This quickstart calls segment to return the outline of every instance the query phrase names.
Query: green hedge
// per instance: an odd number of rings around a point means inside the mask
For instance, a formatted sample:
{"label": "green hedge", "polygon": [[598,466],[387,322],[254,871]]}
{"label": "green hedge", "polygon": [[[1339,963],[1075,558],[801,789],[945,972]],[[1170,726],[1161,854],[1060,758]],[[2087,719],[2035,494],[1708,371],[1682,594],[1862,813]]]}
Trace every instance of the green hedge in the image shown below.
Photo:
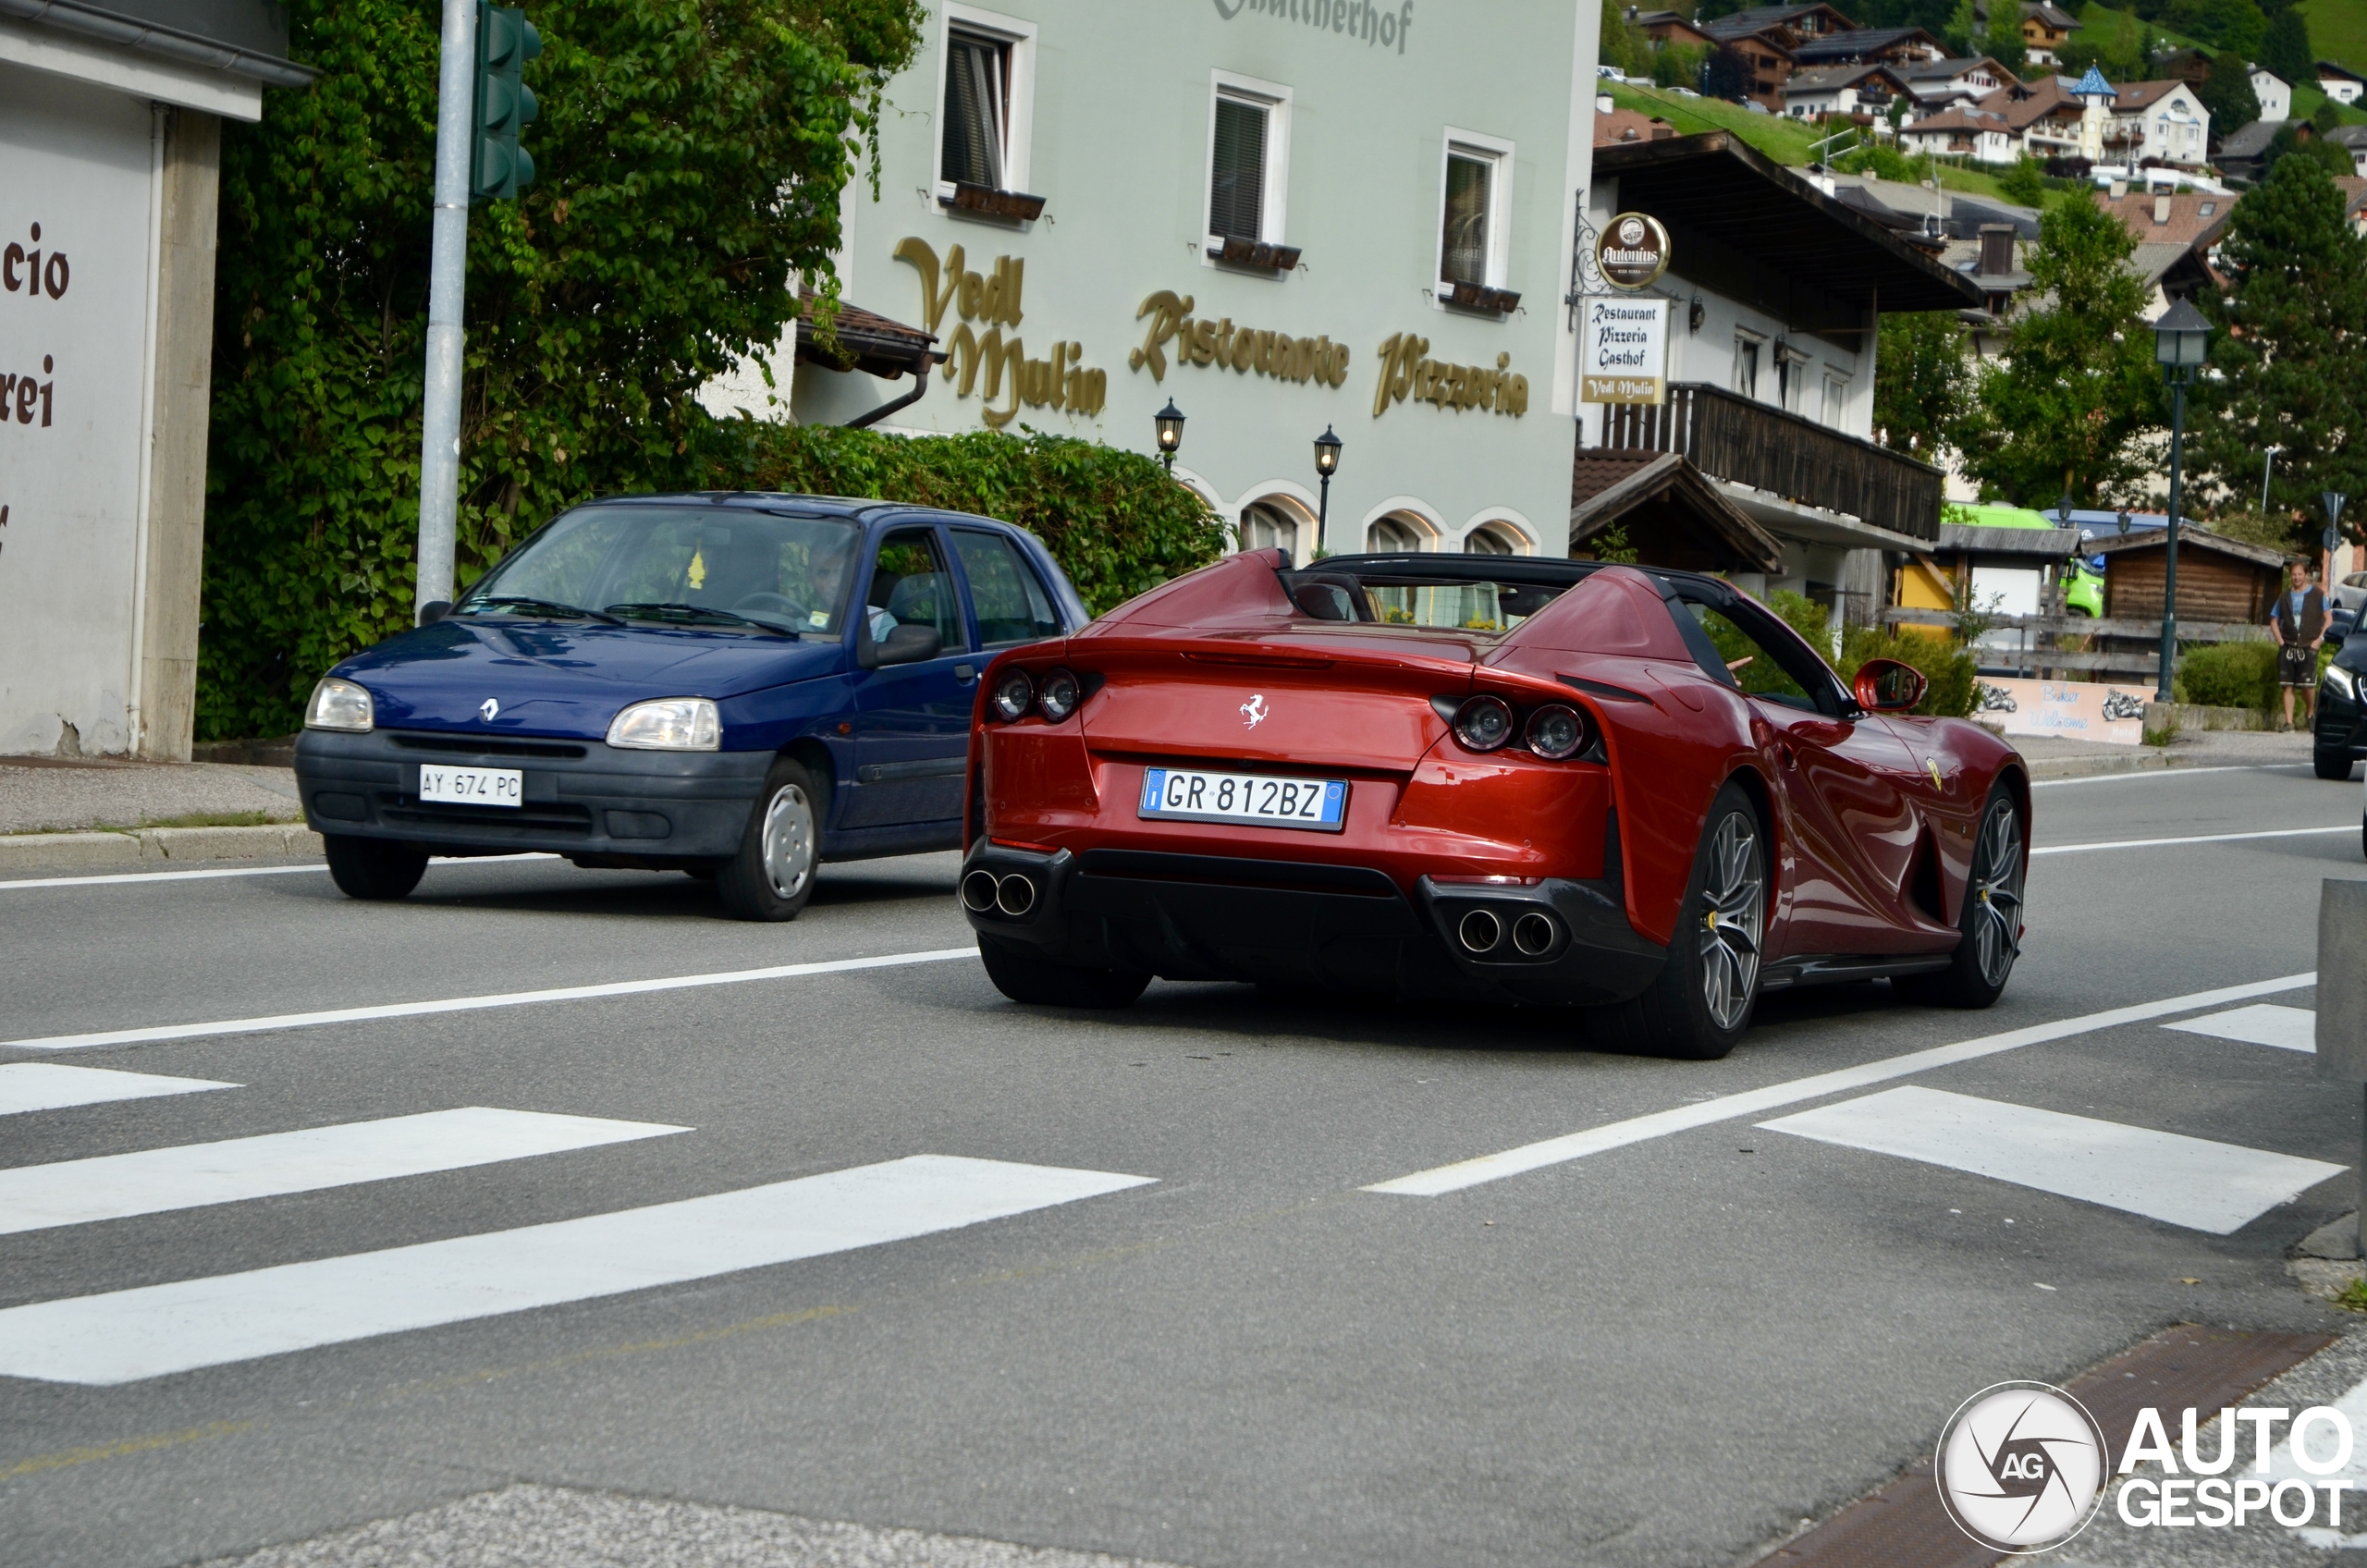
{"label": "green hedge", "polygon": [[2173,687],[2178,701],[2201,705],[2243,708],[2263,713],[2271,711],[2278,702],[2276,643],[2265,640],[2201,645],[2189,648],[2184,654]]}
{"label": "green hedge", "polygon": [[1919,715],[1964,717],[1972,715],[1978,696],[1977,665],[1973,656],[1945,637],[1884,629],[1851,628],[1845,632],[1841,665],[1846,680],[1870,658],[1891,658],[1911,665],[1923,674],[1930,685],[1924,697],[1912,711]]}
{"label": "green hedge", "polygon": [[941,436],[907,437],[835,427],[786,425],[744,420],[717,426],[709,482],[713,486],[883,498],[990,516],[1024,526],[1042,538],[1096,616],[1157,585],[1216,559],[1229,546],[1224,526],[1195,492],[1171,479],[1154,459],[1094,443],[1029,431],[1018,436],[990,432]]}

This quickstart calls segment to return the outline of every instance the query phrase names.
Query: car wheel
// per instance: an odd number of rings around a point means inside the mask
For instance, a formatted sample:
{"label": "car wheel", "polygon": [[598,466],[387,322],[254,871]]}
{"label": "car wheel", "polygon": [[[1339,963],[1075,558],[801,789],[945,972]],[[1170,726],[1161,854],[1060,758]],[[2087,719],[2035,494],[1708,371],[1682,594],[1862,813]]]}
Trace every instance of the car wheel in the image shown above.
{"label": "car wheel", "polygon": [[812,896],[819,853],[819,799],[803,765],[781,757],[768,770],[738,851],[715,871],[716,890],[728,912],[741,919],[777,922],[794,920]]}
{"label": "car wheel", "polygon": [[1731,782],[1712,801],[1673,939],[1661,973],[1640,997],[1598,1014],[1595,1030],[1634,1049],[1682,1060],[1711,1060],[1726,1057],[1748,1029],[1757,995],[1767,899],[1766,836],[1748,795]]}
{"label": "car wheel", "polygon": [[1962,938],[1946,970],[1895,980],[1893,986],[1908,998],[1929,1004],[1970,1009],[1989,1008],[2002,994],[2018,955],[2026,875],[2025,835],[2019,809],[2010,790],[2002,781],[1992,788],[1980,822],[1959,920]]}
{"label": "car wheel", "polygon": [[421,880],[429,857],[425,850],[393,841],[346,835],[323,836],[328,866],[337,888],[351,898],[377,901],[399,900],[414,889]]}
{"label": "car wheel", "polygon": [[2318,749],[2313,751],[2313,765],[2317,778],[2332,781],[2349,781],[2352,770],[2352,760],[2347,751],[2334,752]]}
{"label": "car wheel", "polygon": [[1151,978],[1147,974],[1088,968],[1048,959],[1021,945],[981,934],[978,940],[982,961],[991,981],[1003,995],[1016,1002],[1074,1008],[1112,1009],[1131,1005],[1142,993]]}

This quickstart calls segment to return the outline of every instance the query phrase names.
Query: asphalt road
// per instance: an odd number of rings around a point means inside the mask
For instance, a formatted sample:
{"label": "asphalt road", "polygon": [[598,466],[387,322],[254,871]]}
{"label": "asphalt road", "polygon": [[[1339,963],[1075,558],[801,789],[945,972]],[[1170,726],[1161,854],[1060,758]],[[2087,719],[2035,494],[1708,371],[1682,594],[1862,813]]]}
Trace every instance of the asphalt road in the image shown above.
{"label": "asphalt road", "polygon": [[[1729,1060],[1683,1064],[1596,1053],[1566,1018],[1160,984],[1122,1014],[1067,1014],[1006,1004],[968,956],[947,855],[829,868],[806,915],[785,928],[732,924],[693,880],[527,861],[436,866],[405,904],[348,902],[318,871],[0,888],[0,1072],[29,1062],[236,1085],[0,1114],[0,1553],[10,1565],[165,1564],[240,1554],[447,1504],[441,1514],[273,1554],[271,1562],[374,1562],[432,1539],[423,1562],[1085,1562],[1003,1550],[995,1541],[1195,1564],[1721,1564],[1747,1561],[1895,1474],[1970,1392],[2005,1378],[2065,1378],[2171,1321],[2340,1330],[2350,1323],[2287,1277],[2287,1248],[2353,1203],[2361,1110],[2299,1051],[2163,1027],[2244,1005],[2310,1010],[2319,880],[2362,876],[2359,791],[2290,767],[2111,777],[2041,788],[2034,839],[2042,851],[2164,839],[2035,860],[2029,945],[2005,998],[1979,1015],[1907,1008],[1877,985],[1777,997]],[[1860,1127],[1977,1101],[2206,1140],[2279,1172],[2274,1155],[2347,1168],[2219,1233],[2206,1217],[2240,1185],[2201,1144],[2145,1157],[2111,1201],[2090,1201],[1770,1121],[1895,1092]],[[202,1156],[30,1175],[57,1163],[326,1129],[289,1158],[315,1173],[354,1156],[350,1124],[473,1107],[583,1134],[577,1147],[222,1201]],[[592,1272],[622,1267],[600,1228],[504,1235],[467,1256],[428,1244],[672,1204],[654,1223],[686,1261],[666,1280],[498,1311],[491,1285],[438,1323],[353,1337],[437,1267],[550,1280],[555,1247]],[[1003,1165],[904,1164],[832,1186],[842,1234],[773,1253],[693,1201],[923,1155]],[[1688,1106],[1581,1155],[1428,1196],[1364,1191],[1369,1184]],[[2048,1023],[2067,1026],[1969,1060],[1775,1093],[1796,1080]],[[404,1004],[808,965],[803,973],[422,1013]],[[415,1245],[387,1283],[336,1286],[340,1258]],[[270,1329],[288,1313],[304,1347],[259,1356],[203,1348]],[[927,1204],[1002,1206],[976,1223],[914,1219]],[[194,1026],[322,1013],[293,1024],[190,1034]],[[57,1212],[23,1229],[27,1192]],[[111,1381],[115,1365],[186,1367]]]}

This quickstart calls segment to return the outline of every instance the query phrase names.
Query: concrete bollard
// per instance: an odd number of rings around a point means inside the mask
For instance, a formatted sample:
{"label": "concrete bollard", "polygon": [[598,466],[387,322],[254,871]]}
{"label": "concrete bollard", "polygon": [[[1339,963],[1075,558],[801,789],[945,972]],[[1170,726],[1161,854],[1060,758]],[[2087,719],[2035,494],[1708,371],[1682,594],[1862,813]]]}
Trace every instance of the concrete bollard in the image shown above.
{"label": "concrete bollard", "polygon": [[[2362,1085],[2362,1096],[2367,1096],[2367,881],[2325,879],[2322,885],[2317,974],[2315,1041],[2317,1072],[2324,1077]],[[2361,1174],[2361,1256],[2367,1256],[2367,1097],[2363,1098]]]}

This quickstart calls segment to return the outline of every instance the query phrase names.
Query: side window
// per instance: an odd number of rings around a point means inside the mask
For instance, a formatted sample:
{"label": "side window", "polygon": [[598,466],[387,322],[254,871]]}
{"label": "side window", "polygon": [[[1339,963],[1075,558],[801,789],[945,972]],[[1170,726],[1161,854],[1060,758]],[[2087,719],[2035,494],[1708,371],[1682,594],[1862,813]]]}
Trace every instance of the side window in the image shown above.
{"label": "side window", "polygon": [[966,649],[967,641],[952,578],[946,568],[934,528],[901,529],[885,535],[879,546],[866,603],[873,640],[881,642],[899,626],[915,624],[935,627],[946,653]]}
{"label": "side window", "polygon": [[1064,631],[1050,598],[1032,566],[1012,543],[1001,535],[971,529],[956,529],[950,533],[967,578],[983,646],[989,648],[1057,637]]}
{"label": "side window", "polygon": [[1757,625],[1760,618],[1740,605],[1732,616],[1688,598],[1682,603],[1706,632],[1736,685],[1746,694],[1809,712],[1826,712],[1832,697],[1832,681],[1816,656],[1795,640]]}

